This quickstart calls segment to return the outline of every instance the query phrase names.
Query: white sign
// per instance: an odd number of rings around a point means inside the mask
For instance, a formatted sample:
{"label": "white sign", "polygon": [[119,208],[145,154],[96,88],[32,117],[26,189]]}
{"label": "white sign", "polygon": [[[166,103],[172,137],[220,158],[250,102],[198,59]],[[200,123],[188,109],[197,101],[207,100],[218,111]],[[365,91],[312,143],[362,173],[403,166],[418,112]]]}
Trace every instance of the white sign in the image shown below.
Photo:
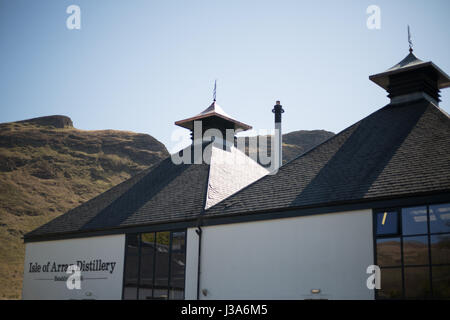
{"label": "white sign", "polygon": [[114,236],[92,237],[87,238],[27,243],[24,270],[23,290],[22,295],[23,299],[121,299],[122,291],[125,235],[115,235]]}

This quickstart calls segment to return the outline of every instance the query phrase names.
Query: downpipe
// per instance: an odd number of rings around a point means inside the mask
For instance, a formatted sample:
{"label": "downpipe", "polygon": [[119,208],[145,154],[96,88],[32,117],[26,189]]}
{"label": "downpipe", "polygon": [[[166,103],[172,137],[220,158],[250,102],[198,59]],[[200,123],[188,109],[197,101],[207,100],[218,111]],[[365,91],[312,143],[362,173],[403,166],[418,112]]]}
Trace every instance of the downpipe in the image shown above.
{"label": "downpipe", "polygon": [[203,232],[201,227],[200,224],[199,224],[196,230],[195,230],[199,238],[198,239],[198,259],[197,278],[197,300],[201,299],[200,298],[200,286],[201,266],[201,252],[202,236],[202,232]]}

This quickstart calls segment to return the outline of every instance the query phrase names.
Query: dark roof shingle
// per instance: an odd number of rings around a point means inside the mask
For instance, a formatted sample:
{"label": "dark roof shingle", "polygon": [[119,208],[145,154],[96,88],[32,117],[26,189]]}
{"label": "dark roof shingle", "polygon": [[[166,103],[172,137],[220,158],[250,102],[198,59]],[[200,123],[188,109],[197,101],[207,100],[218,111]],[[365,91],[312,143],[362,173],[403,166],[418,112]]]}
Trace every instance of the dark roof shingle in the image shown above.
{"label": "dark roof shingle", "polygon": [[430,102],[423,99],[418,101],[399,105],[388,105],[346,129],[340,133],[281,167],[276,175],[269,175],[264,177],[207,210],[206,216],[252,213],[253,212],[341,203],[422,193],[444,191],[450,190],[450,119],[448,115]]}
{"label": "dark roof shingle", "polygon": [[317,207],[350,202],[402,196],[433,192],[450,192],[450,119],[447,114],[430,102],[423,100],[399,105],[389,104],[281,167],[276,175],[267,175],[211,207],[205,211],[210,164],[175,165],[170,157],[156,166],[137,175],[78,207],[73,209],[26,235],[25,241],[34,241],[46,236],[122,228],[147,224],[156,224],[192,220],[203,214],[210,217],[271,211],[290,208]]}
{"label": "dark roof shingle", "polygon": [[235,160],[251,160],[234,147],[224,150],[210,142],[202,142],[201,149],[197,150],[198,145],[191,145],[179,153],[191,158],[190,164],[175,164],[170,156],[155,166],[122,183],[97,197],[73,209],[26,235],[24,240],[31,241],[60,235],[88,233],[120,229],[165,223],[183,222],[189,220],[194,221],[205,209],[268,173],[269,172],[254,161],[229,162]]}
{"label": "dark roof shingle", "polygon": [[207,189],[209,165],[205,164],[191,165],[175,165],[169,156],[153,168],[148,169],[79,206],[58,217],[44,225],[25,235],[25,241],[45,235],[50,235],[108,229],[137,225],[187,219],[203,211]]}

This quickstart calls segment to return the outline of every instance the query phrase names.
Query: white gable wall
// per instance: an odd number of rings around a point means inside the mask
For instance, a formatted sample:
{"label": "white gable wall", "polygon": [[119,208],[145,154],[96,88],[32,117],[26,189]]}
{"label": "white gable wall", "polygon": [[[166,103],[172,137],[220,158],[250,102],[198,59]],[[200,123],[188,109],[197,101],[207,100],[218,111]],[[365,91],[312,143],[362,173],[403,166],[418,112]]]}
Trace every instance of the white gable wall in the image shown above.
{"label": "white gable wall", "polygon": [[[207,296],[200,295],[200,299],[309,299],[314,298],[337,299],[374,299],[374,292],[366,287],[366,268],[373,263],[372,212],[368,210],[356,211],[233,224],[203,227],[201,259],[201,270],[200,289],[207,289]],[[196,299],[197,289],[197,268],[198,236],[193,229],[189,229],[187,237],[186,299]],[[311,295],[311,289],[320,289],[322,293]]]}

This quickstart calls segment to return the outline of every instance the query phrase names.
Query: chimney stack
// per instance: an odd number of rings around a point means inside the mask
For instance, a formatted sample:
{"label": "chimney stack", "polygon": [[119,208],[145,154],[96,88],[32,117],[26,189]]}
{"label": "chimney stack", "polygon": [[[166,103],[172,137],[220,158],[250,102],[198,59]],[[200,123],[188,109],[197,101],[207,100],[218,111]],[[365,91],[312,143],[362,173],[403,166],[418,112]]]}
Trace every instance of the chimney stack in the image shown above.
{"label": "chimney stack", "polygon": [[282,116],[280,115],[285,112],[284,111],[281,104],[280,105],[280,101],[276,101],[276,104],[272,110],[272,111],[275,115],[275,145],[272,150],[274,151],[278,151],[278,158],[276,158],[277,163],[275,167],[278,169],[282,164],[282,137],[281,120]]}

